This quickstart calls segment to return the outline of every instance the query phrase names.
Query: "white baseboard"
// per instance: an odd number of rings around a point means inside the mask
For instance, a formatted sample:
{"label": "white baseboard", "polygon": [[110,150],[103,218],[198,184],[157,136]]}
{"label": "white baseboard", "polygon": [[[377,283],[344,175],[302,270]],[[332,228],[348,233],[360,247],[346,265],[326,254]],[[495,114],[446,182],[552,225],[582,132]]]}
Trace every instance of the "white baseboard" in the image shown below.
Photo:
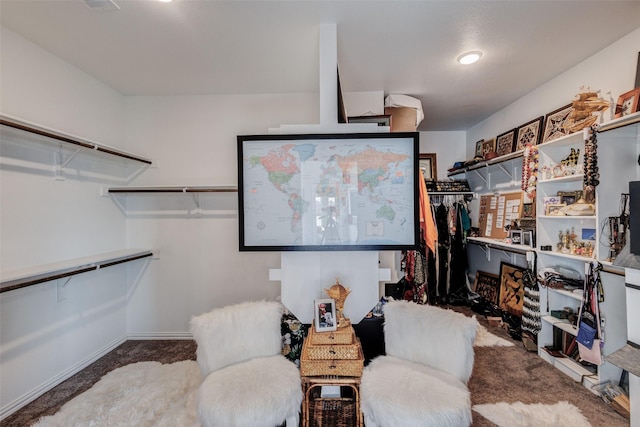
{"label": "white baseboard", "polygon": [[124,336],[113,341],[77,363],[68,369],[51,378],[47,381],[39,386],[21,396],[0,409],[0,421],[34,400],[46,392],[82,370],[126,341],[128,337]]}
{"label": "white baseboard", "polygon": [[127,333],[127,340],[184,340],[188,339],[191,340],[194,338],[190,332],[143,332],[139,333]]}

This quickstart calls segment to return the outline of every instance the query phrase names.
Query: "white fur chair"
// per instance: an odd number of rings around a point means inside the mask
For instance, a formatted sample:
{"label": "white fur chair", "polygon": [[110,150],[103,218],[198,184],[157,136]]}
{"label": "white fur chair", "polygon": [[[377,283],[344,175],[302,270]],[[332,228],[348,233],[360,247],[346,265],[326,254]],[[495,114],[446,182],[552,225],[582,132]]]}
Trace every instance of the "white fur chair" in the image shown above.
{"label": "white fur chair", "polygon": [[420,427],[468,426],[472,423],[471,404],[467,383],[472,372],[474,360],[473,344],[478,324],[477,320],[450,310],[403,301],[390,301],[384,307],[385,322],[384,331],[386,355],[375,358],[364,370],[361,381],[361,405],[367,427],[391,427],[395,426]]}
{"label": "white fur chair", "polygon": [[298,426],[302,397],[301,382],[298,368],[281,354],[281,320],[283,309],[282,303],[261,301],[237,304],[217,309],[191,319],[191,330],[197,345],[197,360],[204,378],[198,393],[198,416],[204,427],[274,427],[286,421],[287,426]]}

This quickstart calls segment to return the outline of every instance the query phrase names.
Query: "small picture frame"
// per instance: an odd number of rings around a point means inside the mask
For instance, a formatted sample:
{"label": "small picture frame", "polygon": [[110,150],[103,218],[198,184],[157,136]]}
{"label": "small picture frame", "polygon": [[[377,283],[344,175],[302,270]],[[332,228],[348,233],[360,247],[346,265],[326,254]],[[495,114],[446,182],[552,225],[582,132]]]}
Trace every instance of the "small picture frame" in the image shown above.
{"label": "small picture frame", "polygon": [[579,200],[582,196],[582,192],[581,190],[577,190],[577,191],[568,192],[562,191],[558,191],[557,194],[560,198],[560,203],[567,204],[565,205],[570,205],[574,203]]}
{"label": "small picture frame", "polygon": [[483,158],[484,158],[483,147],[483,145],[484,139],[482,139],[478,141],[477,140],[476,145],[475,156],[479,156]]}
{"label": "small picture frame", "polygon": [[565,123],[570,114],[573,109],[572,103],[570,103],[549,113],[545,116],[544,123],[544,131],[542,135],[541,143],[545,143],[567,135],[570,133],[564,126]]}
{"label": "small picture frame", "polygon": [[582,228],[581,231],[581,240],[586,241],[595,241],[596,239],[596,229],[594,228]]}
{"label": "small picture frame", "polygon": [[533,231],[523,231],[522,234],[522,242],[521,244],[525,246],[534,247],[535,245],[533,234]]}
{"label": "small picture frame", "polygon": [[614,117],[617,118],[623,117],[634,113],[639,111],[640,88],[636,88],[620,95],[617,101],[615,108],[615,113]]}
{"label": "small picture frame", "polygon": [[419,168],[422,170],[425,180],[437,180],[437,174],[436,153],[419,153]]}
{"label": "small picture frame", "polygon": [[546,206],[546,208],[545,215],[550,216],[563,216],[564,214],[561,210],[567,205],[564,203],[559,203],[557,204],[550,204]]}
{"label": "small picture frame", "polygon": [[495,151],[495,138],[492,138],[488,140],[484,140],[482,144],[482,150],[483,154],[482,155],[484,159],[486,155],[486,154]]}
{"label": "small picture frame", "polygon": [[499,156],[505,155],[513,152],[514,146],[515,132],[515,128],[509,131],[499,135],[496,138],[496,154]]}
{"label": "small picture frame", "polygon": [[515,244],[519,245],[523,244],[522,241],[522,237],[523,233],[522,230],[510,230],[509,233],[509,237],[511,241],[511,244]]}
{"label": "small picture frame", "polygon": [[518,127],[517,132],[516,142],[514,151],[519,151],[523,150],[527,144],[538,145],[542,132],[542,124],[544,119],[543,115],[537,118]]}
{"label": "small picture frame", "polygon": [[335,299],[318,299],[314,301],[314,324],[316,332],[328,332],[337,330],[336,308]]}

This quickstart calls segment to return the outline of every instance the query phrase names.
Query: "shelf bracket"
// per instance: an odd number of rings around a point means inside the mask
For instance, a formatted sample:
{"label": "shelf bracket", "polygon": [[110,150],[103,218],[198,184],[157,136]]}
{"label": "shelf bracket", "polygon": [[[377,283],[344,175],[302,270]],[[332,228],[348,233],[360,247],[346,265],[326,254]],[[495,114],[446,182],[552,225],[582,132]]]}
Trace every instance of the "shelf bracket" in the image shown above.
{"label": "shelf bracket", "polygon": [[[200,193],[194,192],[196,193],[191,193],[195,204],[196,208],[189,213],[195,216],[202,216],[203,214],[203,209],[201,208]],[[187,188],[183,189],[183,192],[187,192]]]}
{"label": "shelf bracket", "polygon": [[474,173],[488,186],[488,183],[486,178],[479,173],[477,169],[473,169]]}
{"label": "shelf bracket", "polygon": [[64,170],[67,166],[76,156],[80,150],[76,148],[65,160],[63,149],[60,145],[59,150],[56,154],[55,159],[55,179],[62,181],[66,179],[64,174]]}
{"label": "shelf bracket", "polygon": [[504,172],[510,179],[511,180],[513,180],[513,175],[510,171],[505,168],[503,163],[499,163],[499,164],[495,165]]}
{"label": "shelf bracket", "polygon": [[487,261],[490,262],[491,258],[491,248],[487,245],[478,245],[479,248],[485,253]]}

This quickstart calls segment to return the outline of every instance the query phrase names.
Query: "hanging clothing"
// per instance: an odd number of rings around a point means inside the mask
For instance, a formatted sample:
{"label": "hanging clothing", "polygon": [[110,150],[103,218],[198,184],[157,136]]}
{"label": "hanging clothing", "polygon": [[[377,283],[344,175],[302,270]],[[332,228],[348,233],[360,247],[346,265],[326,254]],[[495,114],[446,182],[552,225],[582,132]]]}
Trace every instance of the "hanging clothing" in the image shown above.
{"label": "hanging clothing", "polygon": [[436,249],[436,241],[438,241],[438,231],[435,226],[431,210],[430,202],[427,190],[424,176],[422,170],[419,170],[419,188],[420,224],[422,235],[426,245],[430,250],[435,251]]}

